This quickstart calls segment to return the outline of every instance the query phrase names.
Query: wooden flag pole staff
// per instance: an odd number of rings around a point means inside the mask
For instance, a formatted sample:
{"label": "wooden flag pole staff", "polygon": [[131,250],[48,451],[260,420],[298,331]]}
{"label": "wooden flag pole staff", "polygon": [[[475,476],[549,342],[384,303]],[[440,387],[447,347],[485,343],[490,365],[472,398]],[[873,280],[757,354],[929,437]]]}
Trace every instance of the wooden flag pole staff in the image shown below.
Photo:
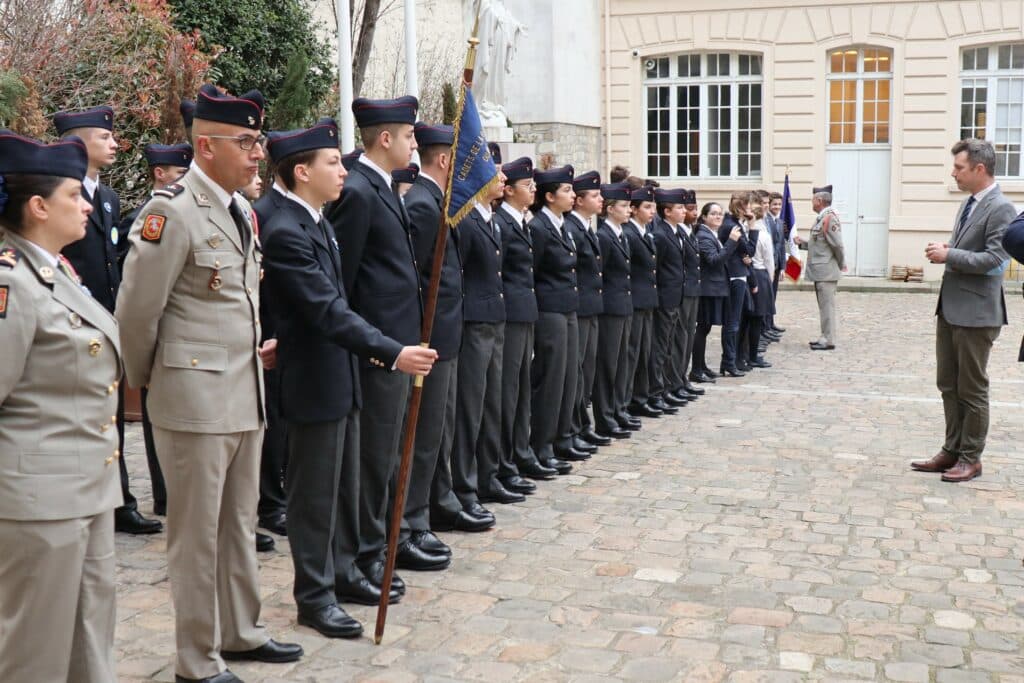
{"label": "wooden flag pole staff", "polygon": [[[397,488],[389,526],[386,560],[377,615],[374,637],[375,645],[381,643],[386,622],[389,598],[396,560],[398,542],[407,494],[416,432],[421,403],[424,378],[419,376],[414,380],[409,402],[402,442],[401,458],[398,475]],[[431,273],[424,310],[421,332],[421,346],[429,348],[437,303],[440,279],[449,231],[446,212],[442,209],[434,248]],[[463,78],[468,86],[472,84],[478,42],[476,24],[469,42]],[[454,147],[451,156],[454,163],[455,153]],[[451,192],[451,182],[446,191]]]}

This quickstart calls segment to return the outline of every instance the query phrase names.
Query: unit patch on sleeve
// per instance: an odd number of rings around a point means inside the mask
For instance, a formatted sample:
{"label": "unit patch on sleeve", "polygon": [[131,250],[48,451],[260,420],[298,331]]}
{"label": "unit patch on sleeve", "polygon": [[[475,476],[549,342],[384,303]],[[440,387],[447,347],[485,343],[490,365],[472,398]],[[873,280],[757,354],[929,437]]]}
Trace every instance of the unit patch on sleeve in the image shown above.
{"label": "unit patch on sleeve", "polygon": [[144,219],[140,237],[144,241],[159,243],[161,239],[166,220],[166,217],[158,214],[147,214]]}
{"label": "unit patch on sleeve", "polygon": [[6,318],[8,303],[9,285],[2,285],[0,288],[0,319]]}

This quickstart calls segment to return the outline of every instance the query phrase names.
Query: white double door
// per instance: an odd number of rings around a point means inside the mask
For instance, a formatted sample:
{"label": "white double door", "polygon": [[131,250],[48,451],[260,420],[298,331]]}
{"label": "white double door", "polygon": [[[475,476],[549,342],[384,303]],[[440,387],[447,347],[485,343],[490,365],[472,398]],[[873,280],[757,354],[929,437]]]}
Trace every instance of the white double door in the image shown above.
{"label": "white double door", "polygon": [[842,222],[842,233],[849,275],[883,277],[887,275],[888,263],[888,247],[891,151],[887,148],[862,148],[850,146],[836,146],[826,150],[827,182],[833,185],[833,204]]}

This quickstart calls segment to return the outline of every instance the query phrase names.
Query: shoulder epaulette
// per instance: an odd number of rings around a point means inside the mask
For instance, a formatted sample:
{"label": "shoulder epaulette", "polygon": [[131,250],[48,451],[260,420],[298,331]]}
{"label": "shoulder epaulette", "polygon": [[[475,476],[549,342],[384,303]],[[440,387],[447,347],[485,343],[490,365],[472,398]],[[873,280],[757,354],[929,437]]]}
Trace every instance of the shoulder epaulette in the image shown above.
{"label": "shoulder epaulette", "polygon": [[178,183],[174,183],[165,187],[157,189],[152,192],[152,196],[160,196],[168,198],[173,198],[181,194],[185,190],[184,186]]}
{"label": "shoulder epaulette", "polygon": [[17,264],[21,257],[20,251],[12,247],[7,247],[0,250],[0,266],[11,268],[14,268]]}

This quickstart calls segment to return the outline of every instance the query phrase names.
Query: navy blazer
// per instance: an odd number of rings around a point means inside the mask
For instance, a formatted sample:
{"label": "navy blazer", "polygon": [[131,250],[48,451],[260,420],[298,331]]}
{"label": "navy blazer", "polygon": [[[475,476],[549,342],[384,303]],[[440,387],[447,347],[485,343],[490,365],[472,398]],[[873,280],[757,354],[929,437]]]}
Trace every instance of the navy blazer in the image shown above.
{"label": "navy blazer", "polygon": [[603,264],[597,237],[589,227],[582,224],[572,212],[564,214],[566,225],[572,236],[577,251],[577,272],[579,300],[578,316],[583,317],[598,315],[603,312]]}
{"label": "navy blazer", "polygon": [[702,272],[701,291],[701,296],[714,297],[722,297],[729,296],[729,277],[726,267],[726,262],[738,251],[739,241],[727,240],[724,246],[719,240],[718,236],[706,225],[699,223],[696,232],[696,241],[700,256]]}
{"label": "navy blazer", "polygon": [[634,310],[646,310],[658,308],[657,275],[657,254],[653,236],[648,229],[643,237],[632,221],[627,221],[623,226],[623,231],[631,247],[631,264],[632,298]]}
{"label": "navy blazer", "polygon": [[[449,229],[443,262],[430,344],[438,353],[439,360],[446,360],[456,357],[461,346],[463,313],[463,295],[462,266],[457,245],[457,232]],[[410,219],[410,229],[415,256],[419,267],[420,283],[423,293],[428,290],[442,208],[443,192],[434,181],[420,175],[404,197],[405,207]]]}
{"label": "navy blazer", "polygon": [[670,310],[678,308],[682,302],[685,275],[684,270],[684,252],[676,226],[670,224],[661,217],[656,217],[651,225],[659,261],[657,271],[657,286],[659,305],[662,310]]}
{"label": "navy blazer", "polygon": [[[274,214],[283,207],[295,203],[286,198],[284,194],[272,188],[251,205],[256,215],[259,234],[259,245],[263,243],[272,228],[270,221]],[[276,336],[277,322],[274,312],[275,307],[271,303],[274,297],[274,292],[266,283],[265,277],[260,283],[260,302],[259,309],[261,325],[262,341]]]}
{"label": "navy blazer", "polygon": [[505,308],[502,275],[501,237],[495,231],[491,223],[485,221],[475,206],[457,226],[458,244],[463,265],[464,291],[464,319],[468,322],[480,322],[493,323],[505,321]]}
{"label": "navy blazer", "polygon": [[350,308],[342,281],[342,260],[329,225],[319,226],[305,208],[289,199],[269,218],[263,243],[265,278],[268,287],[276,293],[272,305],[278,324],[277,370],[280,378],[279,410],[287,421],[309,423],[339,420],[347,416],[353,407],[362,407],[355,353],[373,361],[375,366],[391,369],[402,349],[402,344],[384,335]]}
{"label": "navy blazer", "polygon": [[361,161],[357,161],[350,172],[340,199],[328,207],[326,217],[332,225],[341,248],[343,280],[352,308],[368,322],[405,346],[418,344],[420,340],[422,308],[419,274],[408,229],[408,217],[399,199],[381,175]]}
{"label": "navy blazer", "polygon": [[677,225],[677,233],[682,241],[684,265],[684,274],[683,297],[699,297],[701,293],[702,273],[700,253],[696,235],[690,236]]}
{"label": "navy blazer", "polygon": [[628,240],[620,240],[606,222],[602,219],[597,230],[597,236],[604,266],[603,275],[603,311],[604,315],[630,316],[633,310],[631,278],[631,254]]}
{"label": "navy blazer", "polygon": [[291,203],[281,192],[272,187],[264,195],[252,203],[252,208],[256,214],[258,223],[257,226],[260,231],[260,237],[263,238],[263,231],[268,226],[270,219],[277,210]]}
{"label": "navy blazer", "polygon": [[[753,256],[755,252],[757,239],[757,231],[745,231],[738,241],[736,249],[726,260],[726,271],[729,278],[738,277],[749,278],[752,274],[752,269],[743,262],[743,256]],[[718,232],[718,238],[721,244],[725,245],[733,228],[740,225],[735,216],[727,212]]]}
{"label": "navy blazer", "polygon": [[494,214],[494,224],[499,227],[502,244],[502,272],[506,318],[507,322],[533,323],[537,321],[538,313],[534,278],[533,243],[529,228],[520,224],[506,212],[499,208]]}
{"label": "navy blazer", "polygon": [[780,214],[778,219],[769,213],[765,216],[764,220],[770,231],[773,242],[773,251],[776,271],[783,269],[786,261],[786,243],[785,226]]}
{"label": "navy blazer", "polygon": [[579,305],[578,283],[576,271],[576,249],[571,240],[564,237],[562,233],[542,211],[538,211],[529,223],[534,245],[535,286],[539,312],[569,313],[578,311]]}
{"label": "navy blazer", "polygon": [[[120,204],[118,196],[110,187],[99,183],[91,202],[93,209],[88,217],[85,237],[63,248],[62,253],[70,262],[93,297],[109,311],[113,313],[121,278],[119,260],[127,250],[127,233],[120,230]],[[88,199],[83,185],[82,195]]]}

